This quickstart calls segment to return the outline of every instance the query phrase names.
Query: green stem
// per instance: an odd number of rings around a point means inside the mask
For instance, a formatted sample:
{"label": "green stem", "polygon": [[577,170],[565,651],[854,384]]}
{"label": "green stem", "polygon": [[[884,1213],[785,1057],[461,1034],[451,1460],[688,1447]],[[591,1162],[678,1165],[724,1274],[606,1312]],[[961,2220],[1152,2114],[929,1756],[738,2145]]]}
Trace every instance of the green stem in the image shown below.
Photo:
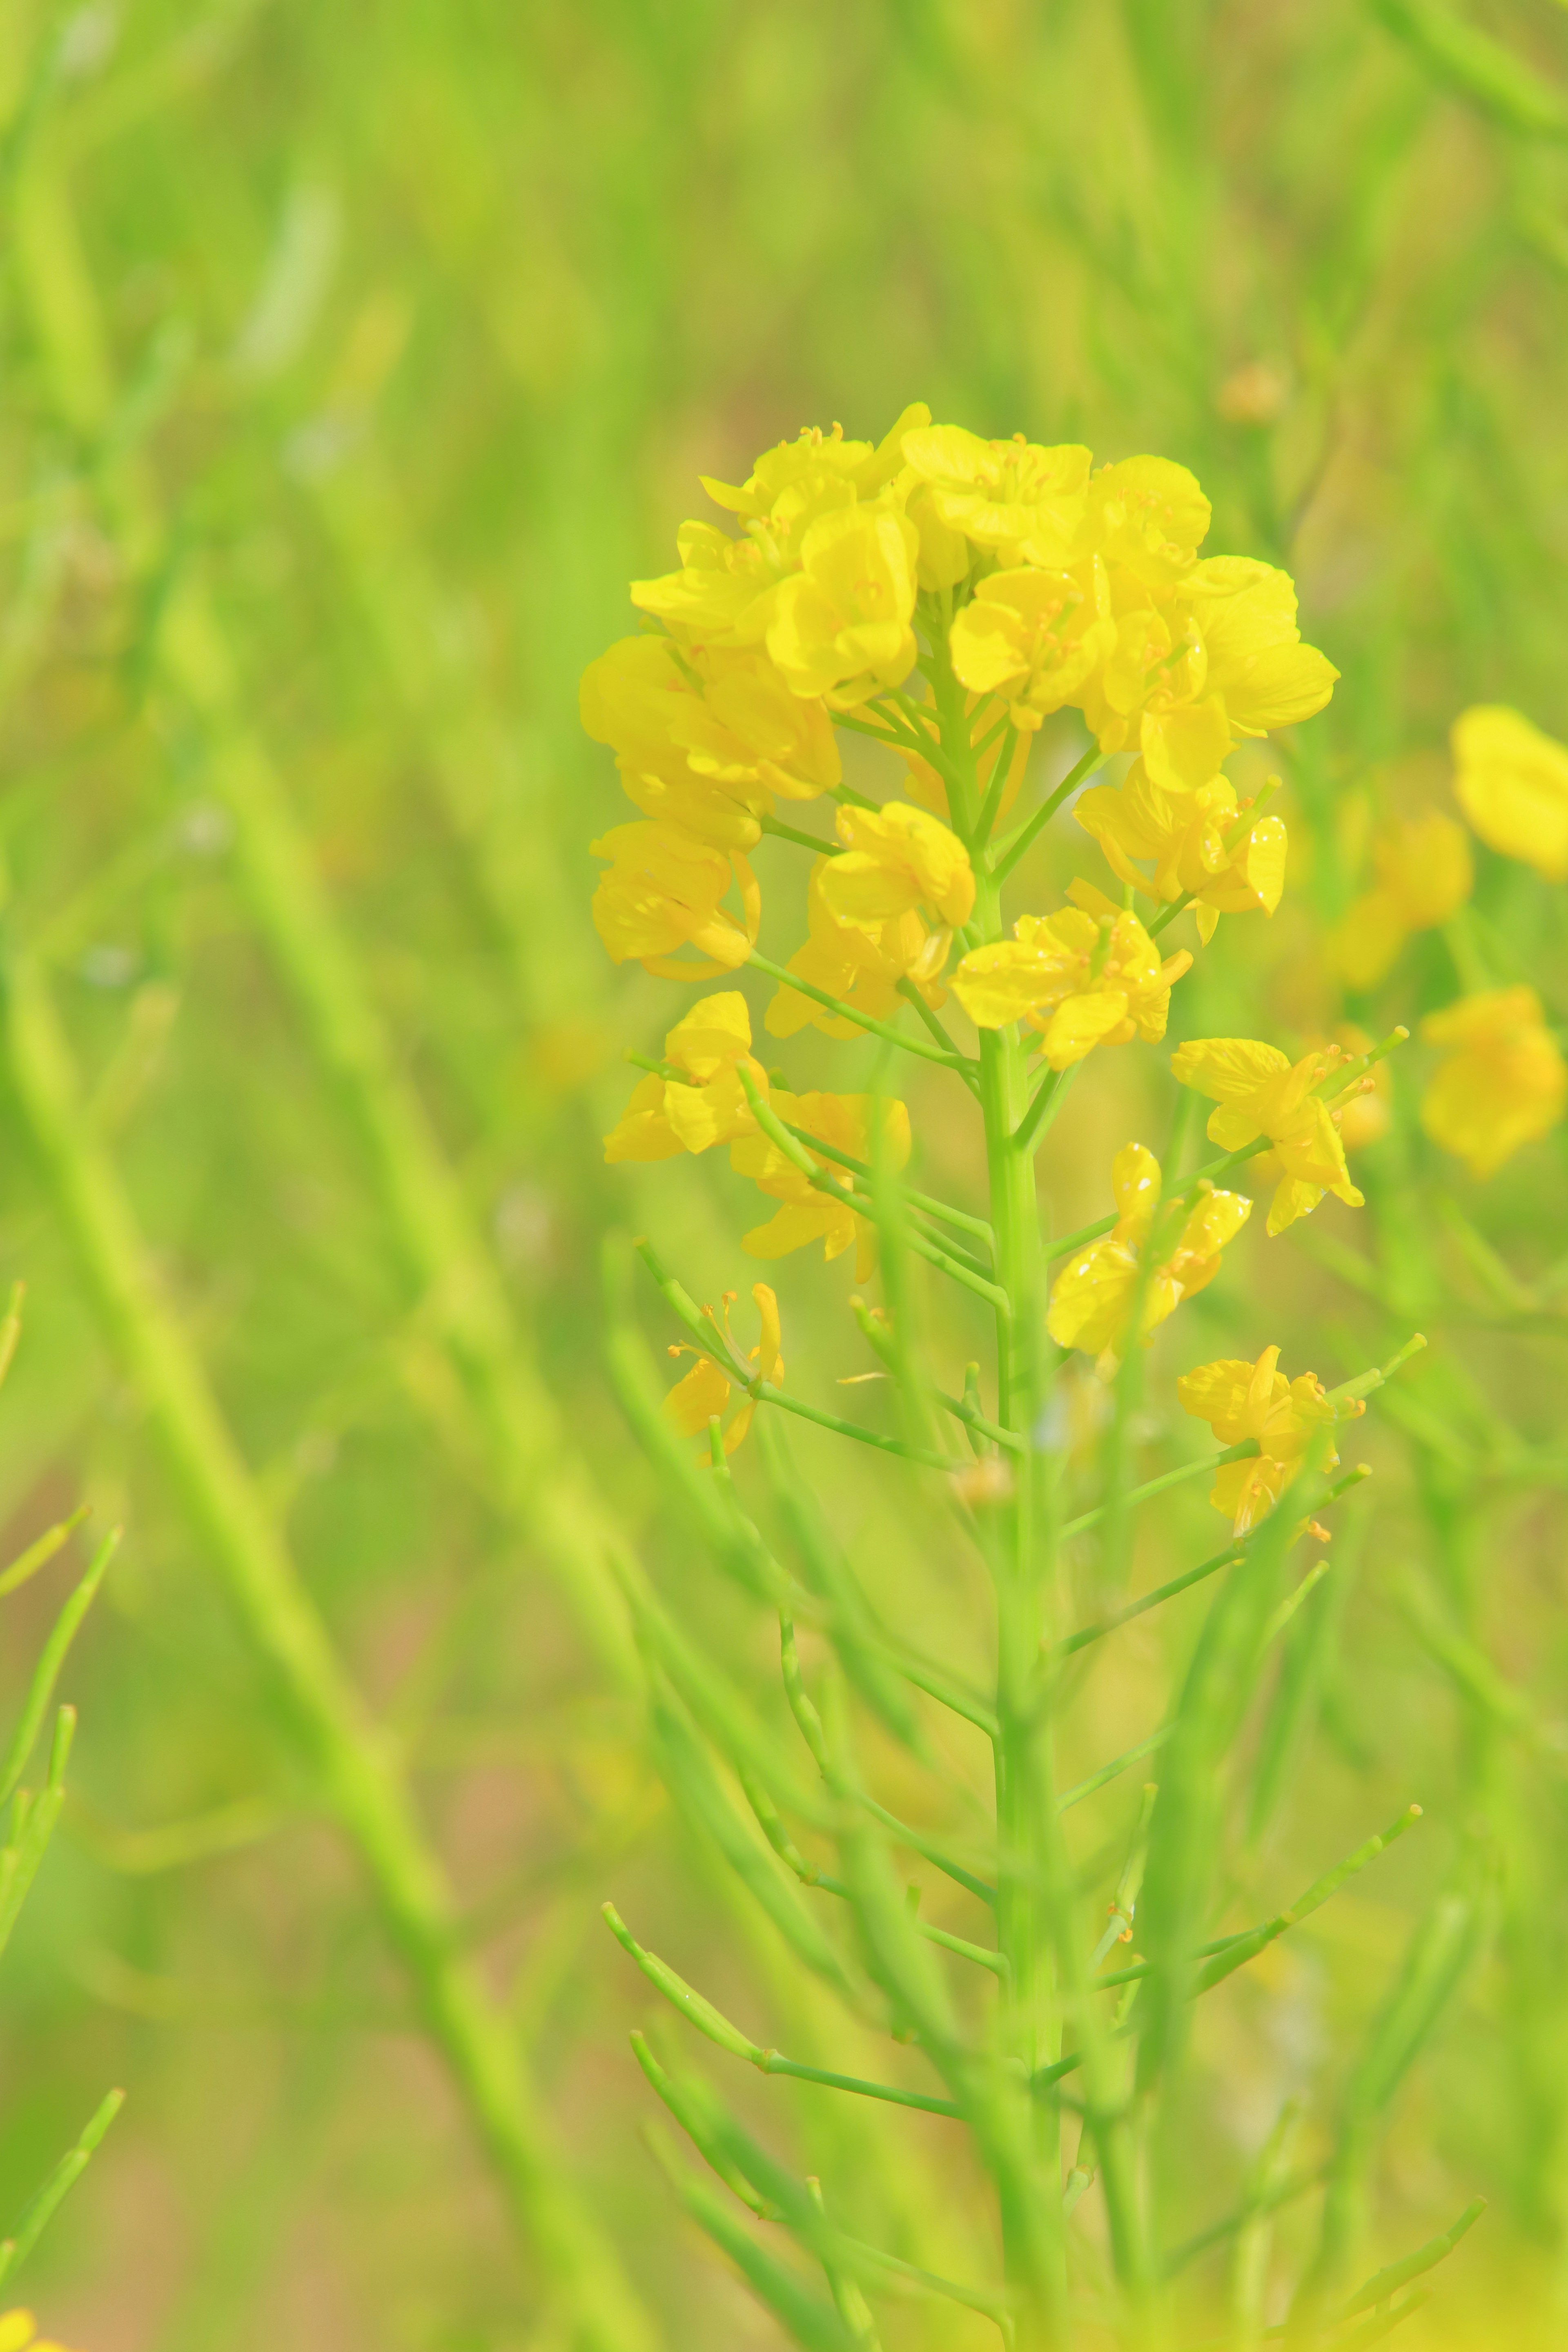
{"label": "green stem", "polygon": [[832,1013],[913,1055],[967,1076],[973,1066],[967,1058],[952,1050],[940,1049],[860,1012],[852,1003],[836,997],[773,961],[753,948],[748,959],[749,963],[780,984],[804,995]]}
{"label": "green stem", "polygon": [[1007,879],[1046,824],[1075,790],[1102,765],[1106,755],[1092,744],[1067,776],[1033,814],[992,852],[989,861],[991,877],[998,887]]}
{"label": "green stem", "polygon": [[182,1497],[250,1640],[284,1693],[329,1804],[363,1859],[384,1925],[412,1979],[426,2028],[443,2053],[522,2227],[579,2317],[584,2343],[601,2352],[652,2346],[654,2334],[596,2219],[571,2184],[555,2137],[513,2037],[478,1967],[459,1951],[457,1909],[384,1740],[342,1667],[215,1401],[201,1365],[157,1289],[142,1239],[113,1165],[87,1129],[70,1049],[41,976],[25,957],[11,953],[4,968],[4,1039],[11,1086],[113,1348],[146,1405]]}

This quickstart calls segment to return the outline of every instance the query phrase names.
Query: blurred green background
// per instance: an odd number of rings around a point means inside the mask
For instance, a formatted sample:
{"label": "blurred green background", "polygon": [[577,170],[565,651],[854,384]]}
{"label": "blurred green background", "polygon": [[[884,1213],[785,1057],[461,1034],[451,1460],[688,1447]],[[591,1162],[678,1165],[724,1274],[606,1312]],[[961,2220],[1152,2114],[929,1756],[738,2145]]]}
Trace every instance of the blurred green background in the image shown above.
{"label": "blurred green background", "polygon": [[[9,0],[0,14],[0,698],[7,990],[0,1275],[28,1282],[27,1332],[0,1409],[5,1557],[83,1496],[127,1541],[63,1687],[83,1710],[70,1810],[0,1980],[0,2214],[13,2210],[113,2081],[132,2103],[25,2281],[55,2331],[90,2352],[562,2347],[571,2339],[536,2245],[518,2242],[347,1840],[322,1823],[310,1757],[192,1466],[154,1328],[205,1371],[252,1485],[409,1778],[479,1979],[516,2018],[562,2158],[671,2346],[771,2344],[741,2289],[681,2231],[635,2129],[648,2102],[623,2040],[645,2007],[595,1909],[611,1891],[716,1992],[744,1982],[747,1931],[660,1803],[603,1591],[602,1523],[631,1529],[670,1591],[685,1564],[602,1379],[597,1238],[612,1218],[655,1232],[699,1295],[751,1280],[723,1171],[604,1171],[596,1142],[678,1001],[605,962],[589,927],[590,841],[625,805],[575,720],[578,672],[630,620],[626,581],[666,569],[701,471],[740,480],[754,451],[811,422],[878,436],[910,397],[977,430],[1179,457],[1215,499],[1212,546],[1287,563],[1343,684],[1290,765],[1291,894],[1268,932],[1231,921],[1180,1020],[1307,1039],[1342,1018],[1318,941],[1352,893],[1369,816],[1446,796],[1446,728],[1466,701],[1500,698],[1568,735],[1568,16],[1550,0],[910,0],[858,8],[808,0],[403,0],[353,8],[280,0]],[[1282,1900],[1414,1795],[1432,1826],[1211,2029],[1194,2179],[1216,2210],[1282,2090],[1331,2086],[1423,1901],[1466,1856],[1485,1885],[1489,1940],[1396,2120],[1379,2179],[1381,2245],[1398,2252],[1483,2190],[1493,2210],[1444,2291],[1458,2315],[1568,2291],[1568,1942],[1563,1875],[1561,1137],[1479,1191],[1419,1141],[1402,1069],[1394,1136],[1365,1157],[1366,1223],[1331,1209],[1205,1297],[1181,1360],[1266,1344],[1342,1378],[1422,1324],[1432,1361],[1365,1443],[1381,1475],[1300,1652],[1296,1792],[1271,1821],[1257,1882]],[[1568,1005],[1563,893],[1484,857],[1477,953]],[[1139,1118],[1158,1148],[1171,1105],[1129,1070],[1086,1088],[1049,1179],[1062,1217],[1100,1213],[1110,1152]],[[878,1528],[865,1472],[824,1451],[812,1468],[871,1563],[977,1643],[912,1524]],[[839,1275],[797,1260],[783,1283],[793,1366],[860,1370]],[[1386,1025],[1458,992],[1448,949],[1422,940],[1363,1020]],[[17,1692],[68,1578],[61,1566],[9,1603],[0,1680]],[[909,2231],[946,2198],[940,2135],[873,2185]],[[1090,1764],[1136,1734],[1160,1645],[1106,1680]],[[870,2171],[864,2118],[824,2120],[768,2088],[771,2113]],[[1196,1500],[1148,1538],[1139,1580],[1211,1547]],[[960,1184],[975,1170],[931,1101],[925,1165]],[[1069,841],[1042,856],[1041,881],[1094,868]]]}

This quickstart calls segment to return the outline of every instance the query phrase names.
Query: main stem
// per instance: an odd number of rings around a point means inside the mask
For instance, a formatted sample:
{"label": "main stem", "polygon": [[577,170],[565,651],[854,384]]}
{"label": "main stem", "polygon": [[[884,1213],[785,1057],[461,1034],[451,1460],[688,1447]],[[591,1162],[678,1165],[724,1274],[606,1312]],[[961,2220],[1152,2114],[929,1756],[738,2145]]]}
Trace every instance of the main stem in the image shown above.
{"label": "main stem", "polygon": [[[980,1034],[980,1086],[994,1239],[994,1276],[1007,1302],[996,1307],[996,1420],[1025,1442],[1009,1454],[1012,1491],[991,1509],[990,1550],[997,1613],[995,1791],[998,1849],[997,1937],[1007,1964],[1001,2002],[1001,2060],[1006,2074],[1026,2080],[1059,2055],[1060,2029],[1053,1968],[1053,1897],[1061,1875],[1041,1660],[1042,1616],[1050,1549],[1033,1437],[1041,1412],[1041,1258],[1034,1154],[1017,1140],[1030,1098],[1026,1050],[1015,1028]],[[1016,2311],[1016,2352],[1054,2352],[1068,2341],[1058,2109],[1037,2100],[1025,2121],[1030,2154],[1022,2196],[1016,2178],[1001,2184],[1005,2261]],[[939,646],[933,680],[944,745],[953,768],[949,797],[955,828],[970,842],[976,874],[975,931],[983,943],[1004,937],[1000,883],[987,868],[984,842],[972,837],[982,799],[963,697]]]}

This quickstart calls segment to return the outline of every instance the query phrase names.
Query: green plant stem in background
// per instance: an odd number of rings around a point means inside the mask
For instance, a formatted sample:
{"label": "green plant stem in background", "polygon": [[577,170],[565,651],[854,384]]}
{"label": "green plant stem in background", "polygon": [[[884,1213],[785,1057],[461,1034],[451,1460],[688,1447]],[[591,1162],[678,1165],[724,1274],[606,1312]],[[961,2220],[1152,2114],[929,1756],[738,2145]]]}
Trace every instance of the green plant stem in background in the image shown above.
{"label": "green plant stem in background", "polygon": [[[245,720],[233,661],[220,623],[200,582],[188,576],[163,589],[155,641],[163,677],[202,722],[211,781],[236,822],[236,856],[253,917],[302,1013],[310,1044],[360,1138],[399,1257],[414,1310],[431,1326],[474,1398],[493,1498],[510,1522],[552,1567],[604,1667],[625,1686],[635,1678],[629,1635],[607,1558],[613,1533],[561,1427],[548,1388],[525,1351],[506,1304],[499,1272],[475,1234],[465,1202],[329,905],[307,845],[264,747]],[[114,405],[108,353],[94,291],[62,181],[37,166],[26,172],[17,195],[20,278],[64,413],[88,436],[103,436]],[[106,502],[132,565],[152,576],[174,560],[149,475],[136,460],[110,457],[103,481]]]}
{"label": "green plant stem in background", "polygon": [[473,1961],[460,1950],[456,1909],[382,1735],[343,1670],[214,1401],[198,1361],[153,1285],[139,1233],[113,1168],[87,1129],[68,1045],[40,971],[14,950],[3,968],[5,1064],[19,1111],[52,1181],[62,1215],[116,1355],[142,1399],[177,1486],[249,1638],[285,1696],[319,1777],[321,1796],[362,1855],[385,1927],[408,1969],[426,2030],[442,2052],[509,2197],[518,2223],[556,2290],[567,2300],[584,2352],[631,2352],[654,2341],[651,2326],[624,2279],[615,2252],[569,2178],[514,2037]]}

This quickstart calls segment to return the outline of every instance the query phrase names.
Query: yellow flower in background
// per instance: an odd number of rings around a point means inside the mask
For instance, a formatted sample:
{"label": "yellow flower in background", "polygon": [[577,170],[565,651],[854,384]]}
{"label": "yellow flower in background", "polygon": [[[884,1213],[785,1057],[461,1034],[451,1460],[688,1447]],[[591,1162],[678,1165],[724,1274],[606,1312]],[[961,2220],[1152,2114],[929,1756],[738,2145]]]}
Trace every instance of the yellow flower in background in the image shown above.
{"label": "yellow flower in background", "polygon": [[1094,478],[1089,490],[1088,534],[1091,544],[1107,560],[1150,585],[1166,585],[1190,572],[1211,520],[1212,507],[1194,477],[1185,467],[1163,458],[1144,455],[1105,467]]}
{"label": "yellow flower in background", "polygon": [[52,2340],[46,2340],[37,2336],[37,2322],[31,2311],[15,2308],[0,2315],[0,2352],[63,2352],[63,2348]]}
{"label": "yellow flower in background", "polygon": [[1047,1318],[1047,1330],[1058,1344],[1098,1356],[1102,1371],[1110,1371],[1125,1343],[1142,1279],[1145,1282],[1138,1336],[1146,1342],[1183,1299],[1205,1287],[1219,1271],[1222,1250],[1251,1215],[1252,1202],[1244,1196],[1208,1189],[1168,1239],[1168,1250],[1144,1278],[1145,1252],[1161,1199],[1162,1179],[1159,1163],[1144,1146],[1131,1141],[1118,1152],[1112,1164],[1112,1190],[1119,1214],[1114,1229],[1070,1258],[1054,1285]]}
{"label": "yellow flower in background", "polygon": [[[746,860],[737,852],[726,854],[667,825],[647,822],[617,826],[591,845],[592,852],[611,861],[609,870],[601,876],[592,907],[595,924],[614,961],[638,960],[655,975],[695,981],[744,964],[755,940],[760,919],[760,894]],[[739,884],[746,920],[744,928],[720,906],[733,879]],[[709,961],[693,965],[672,961],[674,950],[689,943]]]}
{"label": "yellow flower in background", "polygon": [[[1119,878],[1169,903],[1189,895],[1195,900],[1198,932],[1205,942],[1212,937],[1221,912],[1274,911],[1282,894],[1289,845],[1286,827],[1279,816],[1262,815],[1230,843],[1245,813],[1228,779],[1219,774],[1194,791],[1169,790],[1156,783],[1142,761],[1137,761],[1120,787],[1094,786],[1073,803],[1077,821],[1096,839]],[[1135,860],[1153,863],[1152,878]]]}
{"label": "yellow flower in background", "polygon": [[1421,1025],[1423,1041],[1447,1049],[1420,1106],[1423,1127],[1435,1142],[1462,1160],[1476,1177],[1488,1179],[1525,1144],[1545,1134],[1563,1118],[1568,1104],[1568,1065],[1546,1024],[1536,991],[1524,985],[1475,994],[1426,1018]]}
{"label": "yellow flower in background", "polygon": [[1456,793],[1466,816],[1481,841],[1502,854],[1533,866],[1548,881],[1568,881],[1568,750],[1535,727],[1519,712],[1504,706],[1479,706],[1463,712],[1451,730]]}
{"label": "yellow flower in background", "polygon": [[828,860],[822,876],[822,897],[840,923],[874,931],[889,919],[923,907],[951,929],[966,921],[973,907],[974,883],[968,851],[951,828],[924,810],[896,801],[873,811],[852,805],[840,808],[835,826],[847,852]]}
{"label": "yellow flower in background", "polygon": [[1007,701],[1010,719],[1019,730],[1037,730],[1046,717],[1070,704],[1117,641],[1104,566],[1094,561],[1077,573],[1032,568],[1003,570],[984,577],[953,623],[950,640],[954,670],[962,684],[975,693],[1002,695]]}
{"label": "yellow flower in background", "polygon": [[1091,453],[1077,444],[1047,447],[1027,442],[1021,434],[1009,440],[986,441],[961,427],[945,425],[910,432],[903,443],[904,462],[929,489],[929,502],[939,522],[995,555],[1005,566],[1025,562],[1059,568],[1074,560],[1086,507]]}
{"label": "yellow flower in background", "polygon": [[[824,886],[834,859],[816,860],[807,888],[808,940],[788,961],[788,971],[842,1001],[852,1001],[873,1019],[884,1019],[900,1007],[900,983],[908,979],[934,1010],[946,1001],[942,974],[952,940],[946,926],[931,927],[919,911],[910,909],[878,922],[843,919],[827,901]],[[783,1039],[811,1024],[828,1036],[847,1040],[865,1036],[864,1028],[782,983],[768,1007],[764,1024],[770,1034]]]}
{"label": "yellow flower in background", "polygon": [[874,505],[840,508],[813,521],[801,544],[801,568],[779,587],[767,632],[767,650],[795,694],[829,697],[843,707],[901,682],[914,664],[918,648],[910,625],[915,603],[919,534],[896,505],[880,500]]}
{"label": "yellow flower in background", "polygon": [[762,1093],[768,1091],[766,1073],[750,1055],[752,1034],[746,1000],[736,991],[703,998],[666,1036],[664,1060],[682,1076],[670,1079],[653,1073],[639,1081],[617,1126],[605,1139],[605,1162],[652,1161],[702,1150],[754,1130],[755,1121],[738,1073],[743,1061]]}
{"label": "yellow flower in background", "polygon": [[841,782],[842,769],[832,725],[822,705],[795,696],[767,656],[756,651],[723,652],[694,647],[681,655],[668,637],[623,638],[586,668],[580,688],[581,721],[591,738],[614,749],[625,790],[644,814],[725,849],[754,846],[775,796],[807,801]]}
{"label": "yellow flower in background", "polygon": [[1363,1197],[1350,1181],[1342,1138],[1327,1103],[1311,1090],[1341,1060],[1335,1047],[1312,1052],[1293,1066],[1279,1048],[1246,1039],[1207,1039],[1185,1043],[1172,1058],[1175,1077],[1219,1104],[1206,1124],[1209,1138],[1226,1150],[1237,1150],[1266,1136],[1271,1139],[1282,1173],[1270,1207],[1267,1229],[1272,1236],[1316,1207],[1326,1191],[1352,1206],[1363,1205]]}
{"label": "yellow flower in background", "polygon": [[972,1020],[981,1028],[998,1028],[1019,1020],[1042,1033],[1044,1055],[1053,1069],[1061,1070],[1085,1058],[1097,1045],[1122,1045],[1137,1034],[1152,1043],[1164,1035],[1171,987],[1192,964],[1185,950],[1163,961],[1136,914],[1119,908],[1085,881],[1076,881],[1068,893],[1075,904],[1048,918],[1020,917],[1012,941],[997,941],[967,953],[953,972],[952,988]]}
{"label": "yellow flower in background", "polygon": [[1444,923],[1468,898],[1473,883],[1473,864],[1468,841],[1461,825],[1440,811],[1430,810],[1415,819],[1399,819],[1380,828],[1371,851],[1377,883],[1352,905],[1329,943],[1331,961],[1352,988],[1364,989],[1375,985],[1389,970],[1407,939],[1415,932]]}
{"label": "yellow flower in background", "polygon": [[[1236,1534],[1244,1535],[1269,1511],[1301,1467],[1314,1433],[1365,1412],[1364,1400],[1335,1402],[1311,1372],[1289,1381],[1278,1369],[1279,1348],[1270,1347],[1254,1363],[1223,1359],[1198,1368],[1177,1380],[1177,1396],[1187,1413],[1207,1422],[1224,1448],[1255,1439],[1261,1449],[1258,1456],[1226,1465],[1218,1471],[1210,1496],[1212,1505],[1233,1520]],[[1332,1467],[1339,1456],[1331,1447],[1321,1466]]]}
{"label": "yellow flower in background", "polygon": [[[689,1352],[697,1357],[693,1368],[666,1397],[663,1408],[684,1436],[705,1434],[711,1421],[723,1415],[736,1383],[717,1361],[689,1347],[671,1346],[669,1355],[677,1358]],[[777,1386],[784,1377],[781,1323],[776,1295],[767,1284],[754,1284],[752,1295],[760,1315],[759,1343],[747,1352],[746,1360],[755,1366],[754,1381]],[[748,1433],[755,1412],[755,1399],[749,1394],[722,1436],[725,1456],[733,1454]],[[732,1293],[724,1299],[722,1326],[710,1308],[704,1310],[731,1356],[741,1354],[729,1328],[729,1308],[734,1297]]]}
{"label": "yellow flower in background", "polygon": [[[853,1243],[858,1243],[857,1279],[866,1279],[875,1260],[873,1231],[843,1197],[854,1181],[842,1166],[818,1156],[817,1170],[830,1190],[816,1184],[765,1135],[759,1131],[731,1145],[731,1166],[784,1204],[768,1223],[744,1234],[742,1245],[753,1256],[773,1260],[821,1238],[826,1261],[835,1258]],[[910,1131],[907,1107],[900,1101],[882,1097],[813,1093],[799,1097],[775,1090],[770,1105],[782,1121],[863,1162],[871,1160],[872,1120],[880,1116],[882,1147],[892,1168],[902,1168],[910,1155]]]}

